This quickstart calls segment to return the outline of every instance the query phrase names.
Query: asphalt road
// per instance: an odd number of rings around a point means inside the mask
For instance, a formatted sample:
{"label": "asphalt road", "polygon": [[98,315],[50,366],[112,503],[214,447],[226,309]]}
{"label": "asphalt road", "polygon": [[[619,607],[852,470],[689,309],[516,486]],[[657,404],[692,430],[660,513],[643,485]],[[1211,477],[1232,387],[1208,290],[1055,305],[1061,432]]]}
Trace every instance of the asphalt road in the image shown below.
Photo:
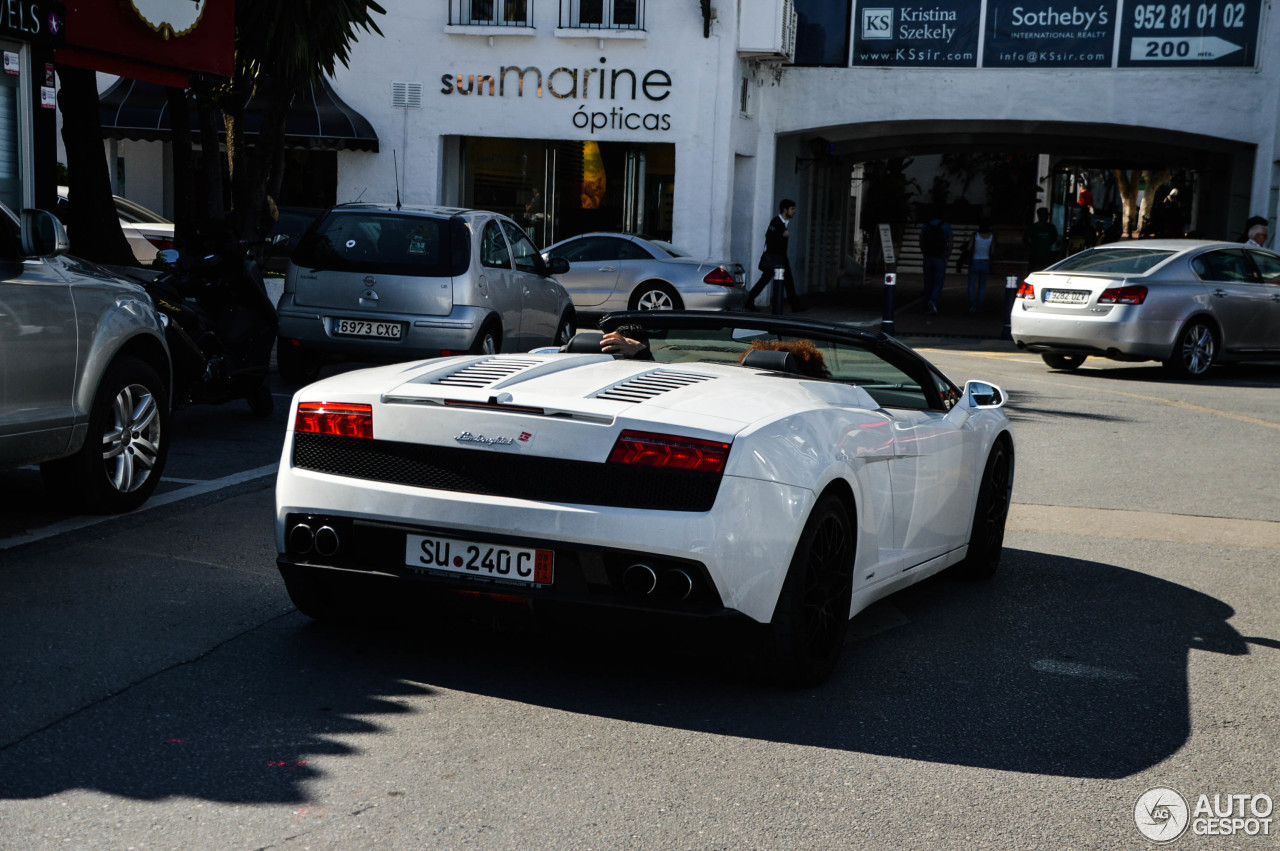
{"label": "asphalt road", "polygon": [[[1006,388],[1017,429],[1017,475],[1004,564],[994,580],[974,585],[938,576],[859,615],[841,669],[822,689],[788,692],[759,685],[693,637],[642,637],[592,630],[550,635],[425,623],[343,630],[318,627],[292,609],[273,565],[271,469],[278,459],[287,390],[273,419],[255,421],[241,405],[180,412],[174,420],[174,452],[160,496],[137,514],[104,520],[67,515],[48,501],[32,470],[0,475],[0,849],[520,848],[1118,849],[1151,847],[1135,825],[1135,803],[1149,789],[1168,786],[1195,808],[1199,795],[1280,795],[1276,737],[1280,695],[1280,366],[1221,368],[1203,383],[1168,382],[1154,366],[1088,364],[1076,373],[1055,373],[1009,346],[915,341],[955,379],[985,378]],[[1274,830],[1267,836],[1182,835],[1175,848],[1275,848]]]}

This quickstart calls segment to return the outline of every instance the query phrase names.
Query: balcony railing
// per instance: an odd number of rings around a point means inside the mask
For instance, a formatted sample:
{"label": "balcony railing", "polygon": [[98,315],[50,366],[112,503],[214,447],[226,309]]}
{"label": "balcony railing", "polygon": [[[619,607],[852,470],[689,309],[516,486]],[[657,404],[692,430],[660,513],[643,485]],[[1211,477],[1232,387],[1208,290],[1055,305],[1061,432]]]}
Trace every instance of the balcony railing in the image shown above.
{"label": "balcony railing", "polygon": [[560,0],[560,28],[573,29],[618,30],[644,30],[644,0]]}
{"label": "balcony railing", "polygon": [[533,23],[533,10],[534,0],[449,0],[449,25],[456,26],[531,27]]}

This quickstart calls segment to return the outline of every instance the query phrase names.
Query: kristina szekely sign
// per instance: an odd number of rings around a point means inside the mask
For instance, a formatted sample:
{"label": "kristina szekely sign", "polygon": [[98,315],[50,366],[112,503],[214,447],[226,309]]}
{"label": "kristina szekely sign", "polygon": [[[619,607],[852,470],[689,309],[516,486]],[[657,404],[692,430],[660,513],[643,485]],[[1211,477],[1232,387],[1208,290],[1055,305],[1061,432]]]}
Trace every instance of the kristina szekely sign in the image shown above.
{"label": "kristina szekely sign", "polygon": [[978,4],[961,0],[860,0],[854,18],[852,66],[907,67],[1057,67],[1082,68],[1222,66],[1255,68],[1262,0],[1175,2],[1135,2],[1128,0],[985,0]]}
{"label": "kristina szekely sign", "polygon": [[545,93],[556,99],[582,102],[570,118],[575,128],[593,133],[599,130],[631,130],[666,131],[671,129],[671,114],[654,110],[653,105],[665,100],[671,95],[672,79],[666,70],[654,69],[642,72],[626,68],[589,67],[585,68],[557,67],[546,73],[537,66],[520,67],[515,65],[500,67],[496,74],[444,74],[441,78],[440,94],[482,98],[533,97],[541,99]]}

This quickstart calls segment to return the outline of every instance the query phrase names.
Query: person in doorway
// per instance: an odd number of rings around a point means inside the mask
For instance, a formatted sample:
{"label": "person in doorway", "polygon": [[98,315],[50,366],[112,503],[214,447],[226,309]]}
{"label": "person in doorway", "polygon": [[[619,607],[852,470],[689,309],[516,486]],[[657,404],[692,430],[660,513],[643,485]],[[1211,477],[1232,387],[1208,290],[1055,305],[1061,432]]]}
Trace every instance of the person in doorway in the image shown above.
{"label": "person in doorway", "polygon": [[1028,272],[1039,271],[1054,262],[1059,240],[1058,230],[1049,220],[1049,209],[1042,207],[1036,210],[1037,221],[1024,232],[1023,241],[1028,248]]}
{"label": "person in doorway", "polygon": [[788,304],[793,312],[799,312],[806,309],[796,294],[795,286],[787,251],[789,238],[789,222],[794,218],[796,211],[796,202],[790,199],[783,199],[779,205],[779,214],[772,219],[765,233],[765,248],[757,265],[762,274],[747,295],[745,309],[752,312],[757,309],[754,303],[757,296],[774,278],[774,269],[783,268],[783,280]]}
{"label": "person in doorway", "polygon": [[1249,247],[1265,247],[1269,232],[1266,224],[1254,224],[1248,230],[1245,245]]}
{"label": "person in doorway", "polygon": [[919,235],[919,245],[923,256],[924,288],[926,303],[926,311],[931,314],[938,314],[939,302],[945,280],[947,261],[952,245],[953,233],[951,226],[939,216],[934,216],[922,226]]}
{"label": "person in doorway", "polygon": [[970,238],[963,254],[967,258],[969,267],[968,282],[969,313],[980,313],[983,307],[986,284],[990,273],[996,239],[990,222],[984,221],[979,224],[978,229]]}

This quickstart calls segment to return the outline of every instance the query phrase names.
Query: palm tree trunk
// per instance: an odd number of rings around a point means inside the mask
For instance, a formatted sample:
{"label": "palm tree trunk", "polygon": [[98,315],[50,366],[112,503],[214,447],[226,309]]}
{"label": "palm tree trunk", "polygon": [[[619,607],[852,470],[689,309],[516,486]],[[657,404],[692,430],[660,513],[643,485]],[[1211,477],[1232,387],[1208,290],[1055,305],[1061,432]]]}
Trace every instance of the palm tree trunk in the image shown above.
{"label": "palm tree trunk", "polygon": [[61,84],[58,99],[63,118],[62,136],[66,150],[70,199],[66,225],[74,254],[103,264],[137,265],[137,261],[122,231],[114,204],[99,112],[99,102],[95,72],[67,66],[58,69]]}

